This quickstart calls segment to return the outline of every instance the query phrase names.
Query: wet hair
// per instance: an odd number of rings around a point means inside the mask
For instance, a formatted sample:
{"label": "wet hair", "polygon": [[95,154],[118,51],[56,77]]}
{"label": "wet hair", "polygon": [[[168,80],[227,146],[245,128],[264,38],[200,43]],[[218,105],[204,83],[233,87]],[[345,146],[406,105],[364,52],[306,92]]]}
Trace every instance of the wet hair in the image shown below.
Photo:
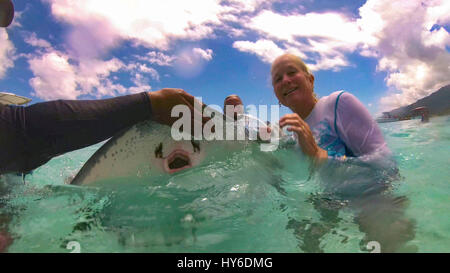
{"label": "wet hair", "polygon": [[[277,57],[273,63],[272,61],[271,70],[271,76],[273,76],[273,70],[275,62],[282,58],[287,58],[292,61],[297,65],[301,68],[300,69],[308,75],[313,75],[310,71],[308,67],[303,61],[301,58],[296,55],[289,53],[284,53],[284,54]],[[318,98],[317,94],[316,94],[313,89],[313,95],[316,100],[318,100]]]}
{"label": "wet hair", "polygon": [[273,72],[274,63],[278,60],[282,58],[287,58],[294,62],[297,65],[306,73],[310,75],[312,74],[309,69],[307,65],[305,64],[301,58],[293,54],[289,53],[284,53],[286,54],[281,55],[275,59],[276,60],[272,63],[271,70],[271,76]]}

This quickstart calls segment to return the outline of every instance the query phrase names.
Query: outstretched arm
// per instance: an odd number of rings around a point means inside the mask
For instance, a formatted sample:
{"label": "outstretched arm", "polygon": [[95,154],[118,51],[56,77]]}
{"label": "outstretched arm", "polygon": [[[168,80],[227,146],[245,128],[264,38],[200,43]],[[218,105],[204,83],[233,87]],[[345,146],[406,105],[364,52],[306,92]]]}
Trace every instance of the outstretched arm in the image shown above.
{"label": "outstretched arm", "polygon": [[[92,145],[112,137],[116,133],[141,121],[151,119],[163,124],[171,125],[176,119],[171,117],[171,109],[176,105],[182,104],[188,106],[191,111],[191,117],[194,118],[194,97],[180,89],[165,89],[157,91],[137,94],[101,100],[62,100],[39,103],[26,107],[7,107],[1,115],[8,120],[6,124],[0,122],[0,125],[8,127],[8,131],[11,152],[2,156],[0,162],[9,162],[7,167],[4,163],[0,172],[28,172],[45,163],[55,156]],[[208,120],[203,118],[203,124]],[[7,146],[7,142],[1,144]]]}

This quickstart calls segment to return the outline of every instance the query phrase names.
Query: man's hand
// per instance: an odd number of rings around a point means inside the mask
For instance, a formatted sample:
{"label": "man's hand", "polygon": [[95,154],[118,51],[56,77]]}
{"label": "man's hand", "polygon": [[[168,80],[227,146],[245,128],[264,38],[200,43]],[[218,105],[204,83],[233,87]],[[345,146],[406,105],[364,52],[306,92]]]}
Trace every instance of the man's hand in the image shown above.
{"label": "man's hand", "polygon": [[202,114],[203,108],[207,106],[203,104],[202,105],[201,109],[194,109],[194,102],[195,98],[191,95],[181,89],[166,88],[158,91],[150,92],[149,93],[151,101],[153,119],[159,123],[164,124],[171,126],[175,121],[179,119],[178,117],[171,117],[171,112],[173,107],[177,105],[186,105],[191,111],[191,121],[192,127],[194,124],[194,116],[198,115],[203,118],[201,120],[203,125],[211,118],[205,117],[204,118]]}
{"label": "man's hand", "polygon": [[321,162],[325,161],[328,157],[327,151],[319,147],[316,142],[313,136],[309,126],[298,114],[295,113],[291,114],[287,114],[281,118],[279,123],[280,127],[289,126],[286,130],[296,133],[298,138],[299,145],[304,153],[312,158],[316,161]]}
{"label": "man's hand", "polygon": [[8,27],[11,23],[13,19],[14,15],[14,7],[12,2],[10,1],[12,0],[0,0],[0,27]]}

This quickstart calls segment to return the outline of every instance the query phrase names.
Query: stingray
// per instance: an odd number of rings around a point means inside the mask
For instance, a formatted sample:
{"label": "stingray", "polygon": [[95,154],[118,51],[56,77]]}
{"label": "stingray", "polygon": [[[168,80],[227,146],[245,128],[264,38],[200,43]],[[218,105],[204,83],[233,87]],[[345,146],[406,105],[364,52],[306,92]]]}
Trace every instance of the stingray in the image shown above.
{"label": "stingray", "polygon": [[[247,133],[242,140],[196,140],[192,137],[188,140],[173,140],[170,127],[149,120],[137,124],[115,135],[94,153],[83,166],[70,184],[75,185],[98,185],[108,181],[120,181],[124,182],[134,180],[156,181],[162,177],[167,176],[200,166],[204,163],[221,160],[247,148],[256,142],[250,138],[248,132],[250,128],[246,127]],[[238,132],[237,125],[226,127],[224,121],[224,136],[227,129],[233,129],[236,137]],[[253,145],[253,149],[260,149],[259,145]],[[215,118],[223,118],[222,115]]]}
{"label": "stingray", "polygon": [[[272,171],[282,167],[273,155],[260,149],[262,142],[254,141],[247,136],[242,140],[195,140],[192,136],[185,140],[176,141],[172,138],[171,127],[151,121],[143,121],[117,134],[100,147],[83,166],[70,184],[82,186],[92,186],[98,188],[106,188],[117,185],[124,186],[125,191],[114,191],[113,201],[99,212],[95,212],[88,206],[81,209],[81,213],[89,216],[86,221],[82,221],[76,225],[73,232],[87,230],[99,219],[101,226],[106,226],[120,234],[120,240],[127,245],[133,240],[130,236],[147,236],[144,242],[158,245],[160,239],[166,245],[183,241],[187,238],[194,238],[199,213],[199,209],[188,209],[204,202],[200,196],[208,191],[217,193],[214,202],[231,202],[230,195],[235,191],[223,190],[241,182],[235,179],[242,179],[242,183],[248,179],[256,180],[255,184],[265,181],[280,193],[286,194],[281,185],[283,181],[276,175],[271,175]],[[250,155],[248,167],[244,167],[246,162],[244,154]],[[132,187],[135,183],[146,187]],[[172,183],[181,190],[171,188]],[[209,172],[218,172],[217,176]],[[155,217],[158,215],[165,215],[165,217]],[[227,217],[223,214],[216,217]],[[237,196],[240,200],[246,198]],[[253,173],[248,176],[245,172]],[[236,125],[232,129],[237,131]],[[227,129],[224,123],[224,131]]]}

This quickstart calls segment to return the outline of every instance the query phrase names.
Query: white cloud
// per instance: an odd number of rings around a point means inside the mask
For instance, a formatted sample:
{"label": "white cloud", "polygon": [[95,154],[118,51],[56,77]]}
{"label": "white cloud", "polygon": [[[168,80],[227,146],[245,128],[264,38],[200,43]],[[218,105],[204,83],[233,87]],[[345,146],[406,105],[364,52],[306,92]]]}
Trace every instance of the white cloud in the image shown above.
{"label": "white cloud", "polygon": [[51,48],[51,44],[47,41],[42,39],[37,38],[36,33],[27,33],[25,37],[24,36],[24,41],[32,46],[36,47],[47,48]]}
{"label": "white cloud", "polygon": [[[204,62],[212,60],[213,54],[212,49],[191,48],[182,50],[171,56],[163,52],[170,50],[173,43],[179,40],[197,41],[201,39],[214,37],[214,31],[217,27],[221,27],[221,17],[233,9],[221,5],[222,0],[198,1],[183,1],[173,0],[157,1],[138,0],[122,1],[100,0],[42,0],[50,4],[52,15],[59,20],[69,24],[70,28],[66,41],[69,56],[80,63],[84,63],[87,59],[100,59],[108,53],[111,49],[120,45],[122,40],[131,41],[133,45],[146,47],[150,50],[145,56],[133,56],[138,60],[161,66],[177,66],[175,69],[178,74],[184,77],[192,77],[199,74],[204,66]],[[133,89],[128,89],[131,93],[141,89],[144,84],[149,88],[148,82],[142,80],[143,74],[149,74],[152,79],[159,80],[159,73],[152,68],[135,66],[134,69],[142,70],[131,72],[131,82],[140,85]],[[85,75],[88,83],[96,81]]]}
{"label": "white cloud", "polygon": [[[45,53],[32,56],[28,60],[30,68],[34,75],[30,80],[30,84],[34,90],[33,96],[46,100],[63,99],[76,99],[82,95],[90,95],[97,98],[121,95],[128,93],[135,93],[152,90],[148,78],[142,74],[150,74],[152,79],[159,80],[159,75],[157,71],[143,64],[136,64],[126,65],[116,58],[111,59],[107,61],[95,60],[83,60],[78,63],[72,63],[70,59],[66,54],[54,50],[50,50]],[[114,82],[114,78],[110,74],[120,71],[128,71],[131,75],[131,80],[134,86],[126,87],[120,84]]]}
{"label": "white cloud", "polygon": [[9,68],[13,67],[14,55],[15,49],[12,43],[9,39],[8,35],[5,29],[0,28],[0,79],[4,76],[6,72]]}
{"label": "white cloud", "polygon": [[112,59],[106,62],[97,60],[86,61],[77,65],[71,64],[68,56],[63,53],[56,51],[50,51],[43,54],[32,57],[28,60],[30,68],[34,75],[30,80],[30,84],[34,90],[33,95],[45,100],[62,99],[76,99],[81,95],[89,94],[96,97],[101,97],[107,95],[114,96],[120,94],[126,93],[127,89],[118,84],[114,84],[108,77],[112,72],[116,72],[124,66],[118,59]]}
{"label": "white cloud", "polygon": [[241,13],[242,12],[253,12],[259,9],[264,8],[269,8],[272,3],[275,2],[280,2],[283,0],[227,0],[229,1],[224,1],[227,6],[231,8],[235,12]]}
{"label": "white cloud", "polygon": [[29,61],[30,68],[34,75],[29,81],[34,90],[34,94],[31,95],[47,100],[56,99],[75,99],[82,93],[77,88],[76,75],[73,67],[69,63],[68,57],[62,54],[52,52],[30,59]]}
{"label": "white cloud", "polygon": [[173,64],[173,68],[174,68],[177,75],[184,78],[192,78],[200,75],[204,68],[207,62],[208,62],[212,59],[213,51],[210,49],[206,49],[186,47],[181,50],[175,55],[175,59]]}
{"label": "white cloud", "polygon": [[202,59],[207,60],[205,61],[210,61],[212,58],[213,51],[210,49],[206,49],[206,50],[199,48],[193,48],[193,54],[197,55]]}
{"label": "white cloud", "polygon": [[[62,99],[76,99],[82,95],[90,95],[97,98],[105,96],[113,96],[146,91],[150,91],[151,87],[148,79],[142,74],[149,74],[152,79],[159,80],[159,75],[156,70],[144,64],[136,63],[126,65],[116,57],[109,60],[92,59],[88,58],[76,59],[63,52],[53,49],[47,41],[32,36],[28,43],[39,48],[38,52],[24,55],[27,59],[31,70],[34,76],[29,80],[30,86],[35,90],[32,95],[45,100]],[[120,84],[113,82],[118,79],[111,75],[116,72],[123,72],[125,71],[131,74],[131,80],[135,85],[127,88]]]}
{"label": "white cloud", "polygon": [[450,23],[450,2],[445,0],[430,0],[423,3],[428,6],[425,21],[425,26],[427,29],[431,29],[431,28],[434,24],[438,24],[442,25]]}
{"label": "white cloud", "polygon": [[149,67],[148,68],[146,64],[139,64],[138,69],[143,73],[150,74],[151,77],[157,81],[161,80],[160,79],[159,73],[153,68]]}
{"label": "white cloud", "polygon": [[381,110],[387,110],[411,103],[435,91],[446,84],[450,84],[450,53],[446,50],[446,46],[450,46],[450,34],[443,28],[431,30],[433,24],[444,25],[450,23],[450,6],[448,1],[409,1],[369,0],[360,9],[361,18],[358,20],[358,24],[367,36],[366,49],[372,56],[376,56],[379,60],[377,70],[387,72],[386,83],[390,89],[388,95],[381,99]]}
{"label": "white cloud", "polygon": [[233,47],[241,51],[251,53],[256,55],[261,58],[264,62],[271,63],[275,60],[275,58],[279,56],[284,53],[284,50],[277,46],[272,40],[258,40],[257,42],[243,41],[237,41],[233,43]]}
{"label": "white cloud", "polygon": [[[107,61],[93,59],[93,60],[86,59],[80,61],[78,65],[75,67],[76,71],[76,79],[79,86],[83,94],[92,94],[98,97],[98,95],[108,95],[113,96],[117,94],[117,93],[122,94],[125,92],[123,88],[117,88],[118,84],[114,85],[109,77],[113,73],[125,68],[125,66],[119,59],[113,58]],[[96,90],[99,94],[94,94]],[[108,86],[108,89],[103,87]]]}
{"label": "white cloud", "polygon": [[[79,0],[75,1],[61,0],[44,0],[50,4],[52,13],[55,17],[70,24],[76,29],[82,26],[84,35],[91,30],[100,35],[91,35],[97,45],[103,41],[106,36],[112,40],[117,39],[127,39],[134,40],[138,43],[153,48],[167,50],[172,40],[180,39],[193,40],[198,40],[212,35],[215,26],[220,24],[219,14],[226,11],[220,4],[220,0],[210,1],[186,1],[170,0],[158,1],[136,0],[122,1],[100,0]],[[107,34],[97,33],[98,29],[106,29]]]}
{"label": "white cloud", "polygon": [[142,61],[146,61],[152,64],[156,64],[160,66],[171,66],[173,62],[176,58],[175,56],[168,56],[161,52],[151,51],[146,54],[147,55],[141,56],[136,56],[136,58]]}
{"label": "white cloud", "polygon": [[145,79],[145,84],[149,83],[148,82],[147,78],[144,78],[145,77],[141,74],[149,74],[151,78],[157,81],[161,80],[158,71],[151,67],[149,67],[145,64],[137,63],[131,63],[127,65],[126,70],[131,72],[133,75],[133,80],[132,80],[134,83],[142,85]]}
{"label": "white cloud", "polygon": [[265,10],[251,20],[249,27],[253,29],[277,39],[284,40],[288,42],[295,42],[298,37],[315,39],[320,38],[331,40],[344,42],[349,46],[353,45],[360,41],[358,28],[354,23],[341,14],[335,13],[312,13],[293,15],[283,15]]}
{"label": "white cloud", "polygon": [[[355,51],[362,40],[363,35],[355,23],[341,14],[335,13],[313,13],[290,15],[286,15],[278,14],[272,11],[264,10],[251,19],[244,25],[249,29],[256,32],[262,37],[255,43],[244,41],[235,42],[234,47],[245,52],[252,52],[260,57],[264,62],[270,62],[277,56],[286,51],[296,53],[305,60],[311,70],[331,69],[338,70],[350,64],[344,54]],[[281,46],[277,46],[274,41],[278,42]]]}

